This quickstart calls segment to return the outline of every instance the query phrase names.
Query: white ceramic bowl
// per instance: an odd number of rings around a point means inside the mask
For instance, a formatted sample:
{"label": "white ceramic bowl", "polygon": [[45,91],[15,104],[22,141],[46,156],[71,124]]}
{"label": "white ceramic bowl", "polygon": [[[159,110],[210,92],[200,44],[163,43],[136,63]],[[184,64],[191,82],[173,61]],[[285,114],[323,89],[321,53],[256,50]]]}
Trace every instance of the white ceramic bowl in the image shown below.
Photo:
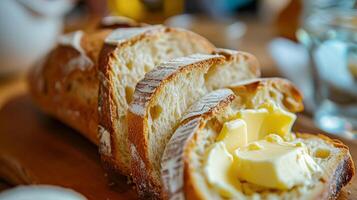
{"label": "white ceramic bowl", "polygon": [[73,7],[73,3],[69,0],[16,0],[1,0],[0,3],[0,75],[8,74],[25,69],[34,64],[34,62],[43,56],[52,48],[56,41],[57,37],[62,31],[62,16]]}

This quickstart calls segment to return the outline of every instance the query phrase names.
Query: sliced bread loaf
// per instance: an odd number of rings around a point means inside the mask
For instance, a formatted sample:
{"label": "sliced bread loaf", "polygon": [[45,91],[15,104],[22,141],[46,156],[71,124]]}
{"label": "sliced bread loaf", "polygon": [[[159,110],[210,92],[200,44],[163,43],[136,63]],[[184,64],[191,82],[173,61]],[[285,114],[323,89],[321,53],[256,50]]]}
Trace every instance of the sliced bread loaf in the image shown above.
{"label": "sliced bread loaf", "polygon": [[166,60],[195,53],[212,53],[215,47],[205,39],[194,33],[181,29],[169,28],[158,25],[156,26],[148,26],[137,28],[118,29],[113,31],[106,39],[99,60],[99,83],[98,109],[99,113],[99,139],[100,143],[99,148],[104,165],[111,170],[121,173],[125,175],[130,175],[130,157],[128,147],[127,125],[128,121],[126,115],[129,104],[132,100],[135,86],[139,80],[143,78],[145,74],[151,70],[160,63]]}
{"label": "sliced bread loaf", "polygon": [[[276,79],[265,79],[253,80],[230,87],[235,96],[229,95],[229,92],[215,91],[205,96],[190,107],[167,145],[162,158],[161,167],[162,180],[165,190],[163,197],[167,199],[286,199],[335,199],[339,192],[351,179],[355,171],[352,159],[347,147],[340,142],[321,135],[303,134],[297,133],[292,141],[302,143],[307,147],[309,154],[322,170],[322,176],[317,177],[310,185],[299,185],[287,190],[276,190],[255,185],[242,180],[238,184],[230,186],[238,187],[237,192],[229,194],[220,190],[209,181],[206,170],[207,156],[212,147],[217,141],[224,122],[228,121],[240,111],[247,109],[256,109],[268,102],[274,102],[278,106],[289,112],[302,111],[302,99],[297,89],[288,80]],[[216,168],[215,173],[220,174],[223,169]]]}
{"label": "sliced bread loaf", "polygon": [[259,76],[258,63],[254,56],[243,52],[219,50],[212,55],[198,54],[172,60],[161,64],[155,69],[147,73],[144,78],[137,84],[130,107],[128,115],[129,131],[129,145],[132,161],[131,165],[133,179],[137,186],[139,194],[145,198],[158,198],[161,192],[160,169],[160,162],[162,154],[166,144],[179,122],[183,114],[188,107],[203,95],[216,88],[225,87],[235,82],[242,80],[249,79]]}

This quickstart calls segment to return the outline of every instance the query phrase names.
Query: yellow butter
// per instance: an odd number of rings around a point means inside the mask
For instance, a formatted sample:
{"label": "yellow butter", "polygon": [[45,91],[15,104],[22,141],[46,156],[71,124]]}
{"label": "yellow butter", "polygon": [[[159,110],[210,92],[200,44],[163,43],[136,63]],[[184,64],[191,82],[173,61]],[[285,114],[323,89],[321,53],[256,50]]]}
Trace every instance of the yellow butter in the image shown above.
{"label": "yellow butter", "polygon": [[251,150],[249,147],[237,149],[234,154],[235,161],[234,162],[236,172],[239,179],[261,186],[274,189],[290,189],[294,186],[308,184],[313,178],[313,176],[320,173],[321,169],[311,157],[308,153],[305,146],[298,146],[292,143],[280,142],[281,140],[262,140],[254,142],[264,147],[256,150]]}
{"label": "yellow butter", "polygon": [[258,109],[251,109],[243,110],[238,113],[238,118],[244,120],[247,125],[248,139],[248,143],[254,141],[263,139],[266,135],[274,133],[279,135],[283,137],[284,139],[288,139],[292,138],[290,132],[293,124],[296,119],[296,115],[288,112],[276,106],[269,104],[264,104]]}
{"label": "yellow butter", "polygon": [[256,142],[254,142],[250,143],[247,147],[247,149],[252,150],[259,150],[265,147],[263,147],[263,146]]}
{"label": "yellow butter", "polygon": [[254,141],[260,139],[260,132],[261,126],[263,123],[265,119],[269,114],[267,109],[259,109],[255,110],[251,109],[246,109],[248,110],[243,110],[238,113],[238,118],[243,120],[246,122],[247,126],[248,137],[247,138],[248,142]]}
{"label": "yellow butter", "polygon": [[270,134],[266,136],[265,139],[267,141],[272,143],[276,143],[279,144],[284,142],[284,141],[279,135],[275,134]]}
{"label": "yellow butter", "polygon": [[[205,159],[204,173],[209,184],[224,197],[231,198],[241,197],[242,186],[240,181],[245,181],[260,187],[283,190],[290,189],[295,186],[309,184],[316,177],[320,175],[322,171],[319,166],[308,153],[307,148],[303,143],[292,143],[295,137],[291,132],[292,125],[296,119],[296,115],[288,112],[272,104],[265,104],[256,109],[248,109],[239,111],[235,119],[224,123],[215,143],[210,148]],[[318,155],[324,156],[323,153],[315,153]]]}
{"label": "yellow butter", "polygon": [[216,142],[211,148],[208,152],[204,168],[204,173],[209,184],[217,191],[223,196],[228,198],[240,196],[241,194],[239,191],[240,185],[238,179],[234,176],[232,168],[233,161],[233,157],[227,150],[223,142]]}
{"label": "yellow butter", "polygon": [[237,148],[245,146],[247,143],[247,125],[244,121],[240,119],[236,119],[236,120],[229,121],[224,123],[219,135],[218,134],[217,141],[221,141],[226,144],[225,145],[229,152],[231,153]]}
{"label": "yellow butter", "polygon": [[268,105],[264,107],[269,109],[269,116],[265,118],[265,119],[261,127],[260,132],[261,133],[263,137],[268,134],[274,133],[279,135],[282,137],[287,138],[291,131],[291,129],[296,119],[296,115],[292,113],[286,111],[278,107],[272,106],[273,105]]}

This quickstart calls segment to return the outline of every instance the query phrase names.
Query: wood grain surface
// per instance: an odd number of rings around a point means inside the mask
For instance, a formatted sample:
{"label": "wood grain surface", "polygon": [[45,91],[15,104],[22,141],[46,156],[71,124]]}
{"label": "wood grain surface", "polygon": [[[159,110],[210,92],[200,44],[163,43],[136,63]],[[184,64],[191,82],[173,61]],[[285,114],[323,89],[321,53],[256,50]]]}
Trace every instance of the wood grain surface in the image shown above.
{"label": "wood grain surface", "polygon": [[[12,184],[49,184],[58,185],[71,188],[83,194],[89,199],[136,199],[137,197],[131,185],[127,184],[127,180],[123,177],[116,177],[115,185],[113,181],[109,180],[101,166],[99,157],[96,147],[73,130],[59,122],[41,113],[33,103],[28,95],[21,95],[13,99],[3,106],[0,112],[0,177]],[[321,133],[321,131],[315,127],[309,117],[300,115],[298,120],[294,129],[303,132],[310,132]],[[351,184],[344,188],[340,195],[339,199],[355,199],[357,196],[357,181],[355,177]],[[357,142],[339,138],[349,146],[353,157],[356,163],[357,153]]]}
{"label": "wood grain surface", "polygon": [[71,188],[81,193],[91,200],[108,199],[108,200],[117,199],[137,199],[131,185],[127,184],[126,178],[122,177],[116,177],[116,184],[112,181],[107,179],[107,176],[101,166],[97,148],[83,137],[61,123],[41,113],[33,103],[29,96],[18,96],[3,106],[0,112],[0,177],[13,184],[51,184]]}

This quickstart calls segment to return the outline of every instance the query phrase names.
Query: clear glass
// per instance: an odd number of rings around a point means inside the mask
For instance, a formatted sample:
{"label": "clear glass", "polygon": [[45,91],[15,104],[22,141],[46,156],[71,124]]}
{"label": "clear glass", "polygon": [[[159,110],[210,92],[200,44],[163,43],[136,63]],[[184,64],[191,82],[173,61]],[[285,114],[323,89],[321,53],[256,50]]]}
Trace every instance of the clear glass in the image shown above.
{"label": "clear glass", "polygon": [[328,132],[353,138],[357,138],[357,9],[328,9],[314,12],[305,18],[302,27],[297,34],[299,41],[308,47],[314,80],[315,102],[315,107],[314,120],[319,127]]}
{"label": "clear glass", "polygon": [[335,8],[344,9],[348,9],[353,8],[356,4],[356,0],[303,0],[304,9],[304,13],[305,15],[309,15],[309,13],[315,12],[319,10],[323,10]]}

